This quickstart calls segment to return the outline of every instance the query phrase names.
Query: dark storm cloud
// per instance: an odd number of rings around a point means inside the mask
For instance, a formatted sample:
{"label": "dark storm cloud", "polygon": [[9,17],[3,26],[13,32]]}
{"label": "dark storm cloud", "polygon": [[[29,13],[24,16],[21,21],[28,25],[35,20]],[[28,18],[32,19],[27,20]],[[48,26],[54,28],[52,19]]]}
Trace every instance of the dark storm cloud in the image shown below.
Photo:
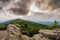
{"label": "dark storm cloud", "polygon": [[0,0],[0,1],[5,2],[9,2],[11,0]]}
{"label": "dark storm cloud", "polygon": [[[29,10],[30,1],[32,0],[18,0],[20,1],[16,0],[0,0],[1,3],[2,1],[1,5],[0,10],[1,8],[6,6],[7,8],[9,8],[10,11],[11,9],[14,13],[15,14],[20,15],[20,14],[24,15],[28,14]],[[13,7],[9,7],[11,8],[7,7],[8,6],[10,6],[8,5],[13,5]],[[17,1],[19,2],[14,2]],[[16,8],[16,6],[17,6],[17,7]],[[18,7],[19,7],[19,8],[18,9]]]}
{"label": "dark storm cloud", "polygon": [[19,15],[20,14],[24,15],[28,14],[29,10],[30,0],[22,0],[14,5],[16,6],[16,4],[17,4],[19,8],[15,7],[16,8],[11,8],[11,9],[14,13],[15,14]]}

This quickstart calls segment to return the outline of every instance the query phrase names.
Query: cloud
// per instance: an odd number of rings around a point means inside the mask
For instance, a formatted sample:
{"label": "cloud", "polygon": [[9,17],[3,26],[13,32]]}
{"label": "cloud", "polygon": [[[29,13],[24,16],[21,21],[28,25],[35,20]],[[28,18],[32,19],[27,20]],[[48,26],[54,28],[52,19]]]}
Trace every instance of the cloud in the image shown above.
{"label": "cloud", "polygon": [[41,8],[45,10],[48,9],[49,10],[53,10],[59,8],[60,8],[60,0],[37,0],[36,2],[36,6],[40,8],[41,10]]}

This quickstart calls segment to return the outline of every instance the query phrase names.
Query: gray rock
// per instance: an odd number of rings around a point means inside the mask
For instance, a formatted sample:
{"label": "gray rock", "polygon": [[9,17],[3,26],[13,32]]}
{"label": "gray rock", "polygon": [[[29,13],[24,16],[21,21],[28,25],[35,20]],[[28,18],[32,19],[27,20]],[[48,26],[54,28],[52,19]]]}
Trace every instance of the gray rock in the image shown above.
{"label": "gray rock", "polygon": [[29,37],[26,35],[21,35],[21,40],[31,40],[30,37]]}
{"label": "gray rock", "polygon": [[52,40],[60,40],[60,29],[49,30],[47,29],[43,29],[38,32],[41,34],[42,34]]}
{"label": "gray rock", "polygon": [[20,32],[20,28],[17,26],[10,24],[9,24],[7,28],[8,36],[8,40],[20,40],[21,33]]}
{"label": "gray rock", "polygon": [[36,34],[33,36],[33,40],[47,40],[49,39],[45,37],[41,34]]}
{"label": "gray rock", "polygon": [[30,37],[29,36],[30,40],[34,40],[32,39],[34,38]]}

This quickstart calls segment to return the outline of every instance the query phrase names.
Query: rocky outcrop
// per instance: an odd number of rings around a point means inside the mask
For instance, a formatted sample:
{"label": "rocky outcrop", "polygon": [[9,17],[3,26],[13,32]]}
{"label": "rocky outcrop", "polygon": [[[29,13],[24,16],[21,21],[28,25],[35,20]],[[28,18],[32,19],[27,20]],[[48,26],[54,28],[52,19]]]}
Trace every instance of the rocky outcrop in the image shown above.
{"label": "rocky outcrop", "polygon": [[44,36],[49,38],[51,40],[60,40],[60,29],[51,30],[43,29],[44,30],[40,30],[39,33],[44,35]]}
{"label": "rocky outcrop", "polygon": [[31,37],[30,37],[26,35],[21,34],[21,30],[20,30],[19,26],[14,25],[10,24],[7,26],[7,30],[3,31],[0,31],[0,40],[60,40],[60,29],[49,30],[47,29],[41,29],[38,34],[36,34]]}
{"label": "rocky outcrop", "polygon": [[21,35],[19,26],[17,26],[10,24],[10,26],[9,24],[7,28],[8,36],[8,40],[20,40]]}

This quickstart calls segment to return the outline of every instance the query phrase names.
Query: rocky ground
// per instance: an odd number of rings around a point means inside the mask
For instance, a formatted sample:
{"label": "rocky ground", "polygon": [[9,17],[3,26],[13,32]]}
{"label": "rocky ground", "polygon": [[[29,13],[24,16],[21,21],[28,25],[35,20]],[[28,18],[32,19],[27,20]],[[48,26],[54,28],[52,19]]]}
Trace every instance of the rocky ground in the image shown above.
{"label": "rocky ground", "polygon": [[39,34],[35,34],[34,36],[30,37],[26,35],[22,35],[18,26],[16,27],[15,25],[9,24],[11,25],[8,25],[7,29],[8,27],[8,29],[4,31],[0,31],[0,40],[60,40],[60,29],[49,30],[47,29],[41,29],[39,32]]}

